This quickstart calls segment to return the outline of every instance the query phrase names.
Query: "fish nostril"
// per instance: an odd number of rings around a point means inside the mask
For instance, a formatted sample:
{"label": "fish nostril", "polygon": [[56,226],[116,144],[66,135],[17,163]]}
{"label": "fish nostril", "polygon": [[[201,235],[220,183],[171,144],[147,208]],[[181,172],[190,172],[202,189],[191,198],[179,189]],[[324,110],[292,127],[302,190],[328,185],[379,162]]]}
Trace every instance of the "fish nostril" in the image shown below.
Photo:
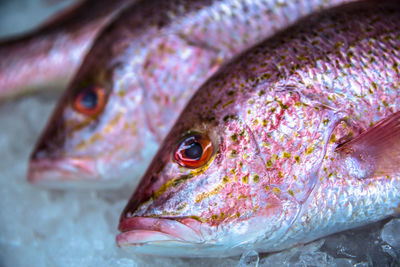
{"label": "fish nostril", "polygon": [[37,160],[41,159],[46,158],[48,154],[45,150],[40,149],[38,150],[34,150],[32,154],[31,155],[30,159],[33,160]]}

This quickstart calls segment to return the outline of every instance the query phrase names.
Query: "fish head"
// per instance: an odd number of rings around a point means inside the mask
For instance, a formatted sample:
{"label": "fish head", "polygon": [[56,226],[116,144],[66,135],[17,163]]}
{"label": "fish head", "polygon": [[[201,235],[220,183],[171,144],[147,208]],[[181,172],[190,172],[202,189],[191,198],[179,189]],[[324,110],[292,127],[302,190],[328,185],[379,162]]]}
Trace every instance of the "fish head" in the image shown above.
{"label": "fish head", "polygon": [[[221,94],[208,90],[216,84],[211,82],[196,93],[183,112],[166,138],[121,216],[119,229],[122,233],[117,236],[117,245],[137,253],[195,257],[200,256],[236,255],[247,249],[261,248],[266,245],[270,250],[274,250],[274,243],[287,231],[299,210],[299,202],[289,193],[280,192],[278,180],[271,176],[252,131],[244,119],[241,105],[226,106],[234,96],[231,91],[222,90]],[[234,101],[241,102],[240,96]]]}
{"label": "fish head", "polygon": [[[82,66],[58,103],[31,156],[28,173],[28,180],[33,183],[47,186],[64,188],[69,185],[73,187],[97,187],[106,187],[119,186],[132,176],[131,166],[137,166],[136,170],[142,174],[144,170],[141,161],[150,156],[145,153],[152,149],[153,140],[145,125],[145,117],[142,112],[142,98],[134,76],[127,68],[122,55],[126,47],[105,49],[103,44],[115,43],[122,44],[105,35],[106,40],[99,40],[87,56]],[[145,144],[147,149],[143,149]]]}

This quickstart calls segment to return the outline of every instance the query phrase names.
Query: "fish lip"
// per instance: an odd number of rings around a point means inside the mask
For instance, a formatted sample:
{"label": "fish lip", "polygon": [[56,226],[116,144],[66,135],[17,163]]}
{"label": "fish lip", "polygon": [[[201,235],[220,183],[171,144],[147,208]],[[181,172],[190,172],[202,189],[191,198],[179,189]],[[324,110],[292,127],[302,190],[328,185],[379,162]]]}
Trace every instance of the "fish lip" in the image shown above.
{"label": "fish lip", "polygon": [[118,246],[128,246],[126,245],[135,246],[149,244],[171,243],[176,242],[181,243],[199,244],[203,243],[203,239],[201,233],[183,222],[186,219],[180,221],[173,219],[146,217],[134,217],[122,219],[117,228],[123,233],[118,234],[116,238],[116,242]]}
{"label": "fish lip", "polygon": [[100,178],[96,170],[96,166],[92,159],[88,158],[56,158],[52,159],[46,158],[39,159],[30,159],[27,175],[27,179],[30,183],[34,184],[38,184],[52,182],[68,181],[87,180],[97,180]]}

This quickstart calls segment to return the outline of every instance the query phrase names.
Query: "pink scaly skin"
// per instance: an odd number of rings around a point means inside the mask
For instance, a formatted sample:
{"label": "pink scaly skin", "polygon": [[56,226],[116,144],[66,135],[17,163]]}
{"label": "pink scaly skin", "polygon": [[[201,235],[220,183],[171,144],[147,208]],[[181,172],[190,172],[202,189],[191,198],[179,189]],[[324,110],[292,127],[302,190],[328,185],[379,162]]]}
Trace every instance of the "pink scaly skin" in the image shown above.
{"label": "pink scaly skin", "polygon": [[[248,250],[263,252],[277,251],[327,235],[380,220],[395,213],[400,204],[400,172],[399,168],[400,118],[400,50],[400,4],[396,1],[369,1],[351,4],[313,16],[257,46],[226,66],[199,89],[190,101],[172,128],[121,216],[119,228],[122,233],[117,236],[117,245],[136,253],[191,257],[216,257],[236,255]],[[176,148],[182,138],[192,134],[208,136],[214,146],[214,153],[205,165],[195,170],[180,166],[174,158]],[[377,122],[390,117],[391,127],[382,132],[392,140],[378,150],[379,134],[375,134],[373,142],[354,147],[347,141],[362,132],[360,139]],[[378,165],[391,167],[381,171]],[[185,235],[186,231],[192,233],[188,239]],[[359,158],[352,158],[359,150]]]}
{"label": "pink scaly skin", "polygon": [[[104,30],[87,56],[76,76],[58,105],[31,158],[28,178],[30,182],[52,186],[65,187],[67,183],[77,187],[88,186],[119,186],[121,182],[139,180],[131,178],[133,173],[139,178],[161,142],[195,90],[223,64],[237,54],[310,13],[349,1],[350,0],[316,1],[238,0],[209,1],[197,0],[183,0],[175,1],[151,0],[142,2],[126,10],[108,27]],[[104,89],[106,96],[106,103],[101,113],[94,116],[88,116],[74,109],[74,100],[89,86],[96,86]]]}
{"label": "pink scaly skin", "polygon": [[7,41],[0,43],[0,98],[10,97],[27,93],[33,91],[51,87],[64,89],[79,66],[90,47],[93,40],[99,31],[116,13],[127,5],[134,2],[134,0],[108,0],[104,1],[92,0],[87,0],[61,14],[59,18],[55,18],[36,30],[26,35]]}

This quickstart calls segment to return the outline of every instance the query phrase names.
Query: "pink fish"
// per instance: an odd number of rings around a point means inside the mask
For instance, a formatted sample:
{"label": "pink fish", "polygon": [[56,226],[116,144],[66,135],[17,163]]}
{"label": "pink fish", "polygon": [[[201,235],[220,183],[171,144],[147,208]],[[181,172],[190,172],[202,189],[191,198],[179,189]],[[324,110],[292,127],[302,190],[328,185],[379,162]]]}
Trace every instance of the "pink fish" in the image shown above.
{"label": "pink fish", "polygon": [[28,178],[30,182],[62,187],[66,184],[96,186],[117,186],[126,180],[133,181],[132,176],[140,177],[162,140],[185,105],[197,88],[221,66],[235,55],[292,23],[302,17],[315,11],[349,1],[291,1],[285,2],[273,0],[198,0],[194,1],[184,0],[174,1],[152,0],[141,2],[122,12],[117,19],[102,32],[57,107],[34,151],[31,158]]}
{"label": "pink fish", "polygon": [[64,88],[80,64],[84,56],[89,49],[94,38],[98,32],[116,13],[135,0],[109,0],[105,1],[87,0],[62,13],[57,18],[52,19],[38,29],[26,35],[4,42],[0,44],[0,98],[13,96],[48,87]]}
{"label": "pink fish", "polygon": [[121,216],[119,228],[122,233],[117,236],[118,245],[135,253],[193,257],[222,257],[240,254],[247,250],[262,252],[278,251],[334,233],[383,219],[399,211],[400,199],[400,1],[365,1],[351,4],[320,14],[314,15],[255,47],[227,65],[200,88],[189,102],[166,138]]}

